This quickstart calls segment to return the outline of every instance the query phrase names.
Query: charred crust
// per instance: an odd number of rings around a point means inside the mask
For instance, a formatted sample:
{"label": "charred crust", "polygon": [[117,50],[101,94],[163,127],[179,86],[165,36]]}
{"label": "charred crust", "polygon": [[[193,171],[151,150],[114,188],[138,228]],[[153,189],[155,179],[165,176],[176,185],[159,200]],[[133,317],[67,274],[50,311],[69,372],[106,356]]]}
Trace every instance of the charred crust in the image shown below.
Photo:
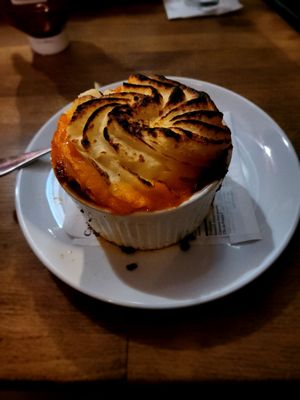
{"label": "charred crust", "polygon": [[110,144],[117,153],[118,153],[120,148],[120,144],[119,143],[115,143],[111,141],[110,140]]}
{"label": "charred crust", "polygon": [[143,178],[139,176],[138,175],[138,179],[145,185],[149,187],[153,187],[152,181],[151,183],[150,181]]}
{"label": "charred crust", "polygon": [[105,127],[103,131],[103,135],[105,140],[109,142],[110,142],[110,138],[107,127]]}
{"label": "charred crust", "polygon": [[156,139],[158,135],[157,134],[156,128],[150,129],[150,127],[147,131],[152,137]]}
{"label": "charred crust", "polygon": [[191,139],[194,139],[194,135],[191,131],[181,128],[175,128],[177,129],[181,130],[179,131],[182,132],[187,138]]}
{"label": "charred crust", "polygon": [[146,107],[150,102],[151,104],[151,100],[152,100],[150,96],[147,96],[143,97],[139,105],[142,107]]}
{"label": "charred crust", "polygon": [[64,185],[70,189],[72,191],[77,194],[81,197],[85,199],[89,199],[89,196],[85,193],[87,192],[83,191],[80,185],[75,179],[70,177],[67,173],[66,169],[63,163],[64,162],[58,162],[55,166],[54,168],[55,174],[58,179],[62,185]]}
{"label": "charred crust", "polygon": [[91,162],[94,168],[95,168],[102,178],[104,178],[105,181],[107,185],[110,185],[111,184],[110,179],[108,173],[101,168],[95,161],[91,160]]}
{"label": "charred crust", "polygon": [[127,116],[123,114],[118,114],[120,115],[115,115],[115,119],[120,126],[128,133],[133,136],[138,137],[140,137],[142,129],[144,129],[144,124],[140,121],[129,121]]}
{"label": "charred crust", "polygon": [[181,119],[190,118],[192,119],[194,117],[199,117],[201,118],[203,116],[207,117],[209,119],[217,117],[219,117],[221,122],[223,115],[220,111],[214,110],[194,110],[196,111],[184,112],[185,113],[178,115],[173,116],[170,121],[176,121]]}
{"label": "charred crust", "polygon": [[90,145],[91,144],[87,137],[83,137],[81,141],[81,143],[84,148],[88,148]]}
{"label": "charred crust", "polygon": [[179,103],[183,102],[185,99],[185,95],[183,91],[180,87],[176,86],[175,86],[172,91],[169,97],[167,104],[167,106],[177,105]]}
{"label": "charred crust", "polygon": [[109,144],[116,152],[119,152],[120,146],[120,144],[115,142],[114,143],[110,136],[108,132],[108,130],[106,126],[103,131],[103,134],[104,138]]}
{"label": "charred crust", "polygon": [[130,106],[125,104],[118,104],[110,111],[109,115],[112,117],[121,118],[127,117],[125,118],[132,116],[132,110]]}
{"label": "charred crust", "polygon": [[143,81],[148,81],[149,79],[148,77],[140,73],[136,73],[136,74],[130,76],[137,79],[142,82]]}
{"label": "charred crust", "polygon": [[208,105],[208,104],[212,106],[214,110],[218,111],[216,107],[207,93],[203,92],[198,92],[198,96],[197,97],[187,101],[185,104],[185,106],[191,106],[195,105],[200,106],[204,104]]}
{"label": "charred crust", "polygon": [[185,92],[187,92],[195,97],[199,96],[199,91],[185,85],[177,81],[170,79],[167,78],[162,75],[154,75],[150,77],[153,78],[157,81],[161,82],[166,85],[164,86],[167,87],[171,87],[169,86],[177,87],[184,91]]}
{"label": "charred crust", "polygon": [[222,139],[211,138],[203,136],[197,136],[196,140],[201,143],[205,145],[213,144],[214,145],[229,144],[231,143],[231,139],[230,138]]}
{"label": "charred crust", "polygon": [[151,85],[155,86],[162,87],[169,89],[180,83],[174,81],[174,83],[167,79],[166,80],[154,79],[158,77],[156,76],[151,77],[141,74],[137,73],[137,74],[132,75],[131,78],[134,78],[141,82],[147,82],[151,87]]}
{"label": "charred crust", "polygon": [[[166,138],[170,138],[176,140],[174,141],[179,142],[181,138],[181,135],[173,131],[172,129],[168,128],[149,128],[144,130],[152,137],[156,139],[158,137],[158,133],[160,133],[166,137]],[[176,128],[176,129],[180,130],[177,128]]]}
{"label": "charred crust", "polygon": [[185,124],[189,125],[205,127],[206,129],[213,130],[213,131],[216,135],[221,134],[225,134],[229,135],[231,134],[230,130],[227,126],[223,125],[224,126],[219,126],[212,124],[208,123],[204,121],[190,119],[182,119],[182,120],[175,121],[173,125],[176,126],[180,124]]}
{"label": "charred crust", "polygon": [[174,139],[177,142],[179,142],[181,138],[181,135],[168,128],[160,128],[160,130],[164,135],[166,137]]}
{"label": "charred crust", "polygon": [[126,119],[118,118],[118,122],[124,130],[128,131],[126,132],[132,133],[132,125],[130,125],[128,121]]}
{"label": "charred crust", "polygon": [[197,97],[187,101],[182,104],[180,104],[170,110],[167,110],[167,112],[162,114],[162,118],[166,118],[171,115],[175,113],[175,116],[181,115],[189,111],[190,107],[194,107],[198,108],[197,112],[206,111],[219,111],[215,105],[210,98],[209,95],[204,92],[199,92],[199,96],[197,96]]}
{"label": "charred crust", "polygon": [[160,74],[156,74],[152,76],[154,77],[154,78],[163,82],[171,82],[171,80],[170,80],[164,76]]}
{"label": "charred crust", "polygon": [[[190,139],[195,141],[204,145],[211,145],[230,144],[231,140],[230,136],[225,138],[218,139],[214,137],[209,137],[198,134],[196,134],[188,130],[179,127],[177,128],[176,126],[176,130],[180,131],[183,134]],[[181,138],[183,137],[179,135]]]}
{"label": "charred crust", "polygon": [[75,179],[70,179],[66,182],[66,186],[73,192],[83,199],[87,201],[91,201],[90,194],[89,190],[87,189],[84,190],[80,185]]}
{"label": "charred crust", "polygon": [[105,97],[88,100],[78,105],[72,116],[71,121],[72,122],[76,121],[80,116],[82,116],[89,107],[94,104],[99,105],[99,108],[96,109],[97,112],[100,108],[109,106],[114,105],[120,105],[120,100],[123,104],[123,102],[127,103],[126,99],[119,97],[119,99],[116,95],[116,97],[112,96],[114,97]]}
{"label": "charred crust", "polygon": [[58,161],[55,166],[54,168],[55,174],[59,181],[62,182],[66,181],[68,178],[64,164],[62,161]]}
{"label": "charred crust", "polygon": [[133,171],[127,167],[123,165],[122,166],[123,168],[131,174],[135,176],[141,183],[148,187],[152,187],[154,186],[152,182],[138,175],[139,174]]}
{"label": "charred crust", "polygon": [[85,110],[89,105],[99,102],[99,99],[90,99],[92,100],[88,100],[80,104],[76,107],[76,109],[73,114],[71,120],[71,122],[74,122]]}
{"label": "charred crust", "polygon": [[226,174],[228,171],[228,165],[227,161],[228,157],[228,152],[231,151],[232,146],[230,145],[225,149],[223,151],[218,158],[211,163],[202,173],[197,182],[195,187],[195,191],[197,191],[201,189],[208,184],[214,181],[223,179]]}
{"label": "charred crust", "polygon": [[104,110],[107,108],[115,107],[116,106],[120,106],[120,104],[116,102],[112,102],[112,103],[104,105],[101,106],[92,112],[92,113],[88,118],[84,126],[83,131],[83,135],[85,135],[88,129],[92,129],[94,127],[93,122],[94,120],[97,116],[99,114]]}
{"label": "charred crust", "polygon": [[84,195],[84,197],[86,197],[85,192],[84,194],[84,190],[83,192],[80,185],[75,179],[70,179],[67,183],[69,188],[73,191],[77,193],[77,194]]}
{"label": "charred crust", "polygon": [[128,133],[134,136],[136,134],[136,130],[134,128],[133,124],[130,124],[127,119],[118,117],[119,118],[116,118],[119,125]]}
{"label": "charred crust", "polygon": [[[125,87],[129,89],[132,89],[134,93],[137,89],[139,89],[143,90],[147,89],[151,91],[151,95],[140,94],[142,95],[140,96],[147,97],[145,98],[150,97],[155,103],[159,103],[161,99],[161,95],[160,94],[156,88],[150,85],[142,85],[131,83],[124,82],[123,85]],[[133,99],[136,101],[137,101],[141,98],[137,96],[135,97],[138,97]],[[147,102],[146,106],[148,104]]]}
{"label": "charred crust", "polygon": [[106,172],[99,168],[98,171],[100,174],[105,180],[108,185],[110,185],[110,181],[109,176]]}

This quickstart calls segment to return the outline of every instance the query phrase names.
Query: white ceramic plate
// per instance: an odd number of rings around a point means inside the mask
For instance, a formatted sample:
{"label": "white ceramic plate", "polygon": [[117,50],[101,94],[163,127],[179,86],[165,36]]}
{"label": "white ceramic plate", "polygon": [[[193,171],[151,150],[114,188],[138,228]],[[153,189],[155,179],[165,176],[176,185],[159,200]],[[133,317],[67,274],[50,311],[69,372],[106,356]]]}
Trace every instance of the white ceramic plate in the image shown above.
{"label": "white ceramic plate", "polygon": [[[278,125],[264,112],[252,103],[234,92],[212,84],[186,78],[172,77],[194,88],[208,92],[221,110],[230,112],[234,120],[236,135],[239,144],[246,188],[254,201],[256,215],[263,236],[262,240],[237,246],[221,245],[191,246],[190,251],[184,252],[177,245],[163,250],[124,254],[119,248],[104,241],[98,246],[75,246],[61,227],[62,214],[61,199],[49,195],[49,191],[53,185],[49,156],[44,158],[19,172],[16,187],[16,206],[20,225],[29,244],[37,256],[52,273],[69,285],[84,293],[101,300],[125,306],[148,308],[173,308],[203,303],[220,297],[235,291],[254,279],[269,267],[285,248],[297,225],[299,217],[300,193],[300,174],[298,160],[290,142]],[[33,139],[28,147],[28,151],[49,146],[61,110],[43,126]],[[130,272],[125,266],[131,263],[137,263],[138,268]],[[109,88],[117,84],[104,87]]]}

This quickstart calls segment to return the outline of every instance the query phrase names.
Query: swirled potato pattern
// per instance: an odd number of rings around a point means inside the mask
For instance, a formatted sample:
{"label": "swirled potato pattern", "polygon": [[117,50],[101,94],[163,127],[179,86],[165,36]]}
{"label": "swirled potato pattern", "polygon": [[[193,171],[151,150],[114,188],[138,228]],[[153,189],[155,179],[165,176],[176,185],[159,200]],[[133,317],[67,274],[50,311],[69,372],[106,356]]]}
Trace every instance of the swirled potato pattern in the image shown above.
{"label": "swirled potato pattern", "polygon": [[72,104],[69,110],[61,117],[52,142],[52,162],[56,176],[63,185],[74,191],[87,201],[118,214],[127,214],[137,211],[153,211],[176,206],[210,182],[223,178],[227,171],[230,160],[232,147],[230,130],[223,122],[223,116],[207,93],[190,88],[182,84],[159,75],[151,75],[133,74],[120,86],[102,93],[94,89],[89,90],[78,97]]}

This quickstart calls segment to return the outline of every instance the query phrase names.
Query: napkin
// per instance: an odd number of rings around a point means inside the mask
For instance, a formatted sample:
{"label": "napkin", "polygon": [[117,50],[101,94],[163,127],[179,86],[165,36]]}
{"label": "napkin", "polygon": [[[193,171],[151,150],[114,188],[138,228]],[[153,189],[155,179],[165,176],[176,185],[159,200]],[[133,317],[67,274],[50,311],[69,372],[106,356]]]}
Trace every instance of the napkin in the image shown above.
{"label": "napkin", "polygon": [[[233,245],[260,239],[262,238],[255,214],[254,205],[251,197],[246,188],[239,150],[239,146],[234,134],[234,122],[230,112],[224,112],[224,120],[231,130],[234,151],[228,173],[223,181],[222,188],[216,194],[215,199],[209,214],[196,232],[196,240],[192,243],[197,244],[228,244]],[[87,224],[83,215],[70,197],[61,195],[65,215],[63,225],[63,229],[70,237],[74,245],[87,246],[99,245],[98,241]]]}
{"label": "napkin", "polygon": [[238,0],[164,0],[164,5],[167,15],[167,19],[186,18],[204,16],[219,15],[235,11],[240,9],[243,7]]}

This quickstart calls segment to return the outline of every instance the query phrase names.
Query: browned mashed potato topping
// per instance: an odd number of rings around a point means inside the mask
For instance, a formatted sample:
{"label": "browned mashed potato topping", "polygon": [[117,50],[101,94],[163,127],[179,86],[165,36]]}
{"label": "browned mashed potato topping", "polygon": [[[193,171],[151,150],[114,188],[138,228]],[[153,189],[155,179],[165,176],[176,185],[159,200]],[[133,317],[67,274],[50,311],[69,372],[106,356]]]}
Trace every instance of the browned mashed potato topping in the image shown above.
{"label": "browned mashed potato topping", "polygon": [[94,205],[118,214],[127,214],[137,211],[153,211],[176,206],[188,198],[196,191],[213,181],[225,177],[231,157],[231,132],[223,122],[223,116],[207,93],[190,88],[182,84],[159,75],[147,75],[136,74],[131,76],[122,85],[102,93],[94,89],[87,91],[74,100],[69,110],[62,115],[52,141],[52,162],[55,173],[60,182]]}

